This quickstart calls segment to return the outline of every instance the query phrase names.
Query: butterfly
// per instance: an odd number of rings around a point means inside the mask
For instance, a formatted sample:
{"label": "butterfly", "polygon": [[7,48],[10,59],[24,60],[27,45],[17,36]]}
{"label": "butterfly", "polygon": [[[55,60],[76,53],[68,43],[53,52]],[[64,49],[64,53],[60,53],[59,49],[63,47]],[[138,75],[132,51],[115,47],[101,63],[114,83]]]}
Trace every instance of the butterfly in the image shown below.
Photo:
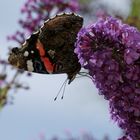
{"label": "butterfly", "polygon": [[75,53],[74,52],[74,44],[75,44],[78,31],[80,30],[83,24],[83,18],[80,16],[74,13],[62,13],[64,14],[59,14],[52,18],[51,18],[44,22],[44,24],[38,31],[34,33],[26,40],[24,44],[22,44],[20,48],[16,47],[11,50],[10,54],[8,59],[9,63],[18,68],[21,69],[32,72],[44,74],[57,74],[66,73],[68,77],[68,85],[72,82],[76,75],[80,70],[81,66]]}

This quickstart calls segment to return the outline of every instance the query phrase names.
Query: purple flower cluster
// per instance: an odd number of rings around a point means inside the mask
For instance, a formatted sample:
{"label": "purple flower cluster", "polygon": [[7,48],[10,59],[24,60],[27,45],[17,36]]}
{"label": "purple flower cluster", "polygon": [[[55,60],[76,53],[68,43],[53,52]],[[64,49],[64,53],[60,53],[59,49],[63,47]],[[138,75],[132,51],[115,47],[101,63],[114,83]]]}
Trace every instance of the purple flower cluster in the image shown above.
{"label": "purple flower cluster", "polygon": [[109,100],[111,116],[125,132],[125,136],[120,140],[136,140],[140,139],[140,32],[134,27],[124,24],[119,20],[115,18],[111,17],[106,17],[108,18],[100,19],[95,23],[86,28],[81,29],[81,30],[78,34],[75,51],[76,54],[78,55],[79,61],[83,67],[89,70],[89,73],[92,77],[93,81],[96,85],[101,95],[104,95],[105,99]]}
{"label": "purple flower cluster", "polygon": [[65,12],[77,12],[79,9],[79,4],[78,0],[43,0],[27,0],[23,7],[22,6],[21,13],[25,15],[25,19],[21,19],[20,18],[19,23],[24,30],[25,31],[18,31],[13,35],[8,37],[8,40],[13,40],[20,44],[22,44],[25,40],[25,35],[28,35],[37,30],[41,25],[44,20],[47,20],[52,15],[54,15],[58,13]]}

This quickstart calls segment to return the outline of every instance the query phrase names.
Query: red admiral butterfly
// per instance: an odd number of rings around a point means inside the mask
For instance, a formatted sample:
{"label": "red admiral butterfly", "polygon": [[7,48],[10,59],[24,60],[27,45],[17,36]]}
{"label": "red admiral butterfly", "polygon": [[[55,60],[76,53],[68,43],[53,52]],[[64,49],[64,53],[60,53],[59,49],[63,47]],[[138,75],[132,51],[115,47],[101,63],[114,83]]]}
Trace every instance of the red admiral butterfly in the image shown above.
{"label": "red admiral butterfly", "polygon": [[15,66],[20,69],[26,70],[32,72],[40,73],[45,74],[54,74],[67,73],[69,81],[69,85],[74,78],[75,78],[76,74],[80,71],[81,67],[77,57],[75,53],[74,52],[74,44],[76,41],[77,34],[80,29],[82,26],[83,22],[83,18],[73,13],[69,14],[64,13],[60,15],[57,15],[53,18],[47,20],[41,28],[37,32],[32,34],[21,47],[22,48],[13,48],[8,59],[9,63]]}

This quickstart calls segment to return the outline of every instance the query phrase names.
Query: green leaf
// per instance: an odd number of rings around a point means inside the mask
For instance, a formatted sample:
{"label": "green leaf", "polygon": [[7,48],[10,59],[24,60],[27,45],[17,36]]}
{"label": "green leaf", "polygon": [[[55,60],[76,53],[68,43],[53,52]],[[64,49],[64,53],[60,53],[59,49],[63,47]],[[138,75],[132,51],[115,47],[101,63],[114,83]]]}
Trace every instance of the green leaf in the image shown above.
{"label": "green leaf", "polygon": [[129,16],[124,22],[125,22],[130,25],[133,26],[137,27],[140,31],[140,7],[139,9],[140,5],[140,0],[132,0],[132,8],[131,12]]}
{"label": "green leaf", "polygon": [[2,107],[6,104],[7,98],[7,96],[9,88],[6,86],[7,87],[0,88],[0,109],[2,109]]}
{"label": "green leaf", "polygon": [[132,3],[132,9],[131,16],[134,16],[135,18],[135,16],[140,18],[140,0],[133,0]]}

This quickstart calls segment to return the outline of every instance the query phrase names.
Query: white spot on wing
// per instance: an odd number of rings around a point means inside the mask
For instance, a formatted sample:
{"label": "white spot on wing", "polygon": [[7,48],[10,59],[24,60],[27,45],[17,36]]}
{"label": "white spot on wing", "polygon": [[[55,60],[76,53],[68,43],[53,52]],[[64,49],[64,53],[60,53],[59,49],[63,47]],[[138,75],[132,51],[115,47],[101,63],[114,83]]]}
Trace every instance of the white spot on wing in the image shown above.
{"label": "white spot on wing", "polygon": [[74,13],[75,16],[78,16],[78,14]]}
{"label": "white spot on wing", "polygon": [[47,23],[50,19],[48,19],[43,23]]}
{"label": "white spot on wing", "polygon": [[33,70],[34,72],[34,69],[32,60],[27,60],[27,67],[28,71],[32,72]]}
{"label": "white spot on wing", "polygon": [[61,16],[65,13],[59,13],[56,15]]}
{"label": "white spot on wing", "polygon": [[54,19],[56,16],[57,15],[53,16],[49,19]]}
{"label": "white spot on wing", "polygon": [[32,49],[31,51],[32,55],[34,52]]}
{"label": "white spot on wing", "polygon": [[27,42],[26,40],[22,45],[23,46],[25,46]]}
{"label": "white spot on wing", "polygon": [[41,27],[41,30],[44,26],[44,23]]}
{"label": "white spot on wing", "polygon": [[32,37],[30,36],[32,35],[28,36],[26,40],[28,40]]}
{"label": "white spot on wing", "polygon": [[34,32],[32,33],[34,34],[38,34],[40,32],[38,31]]}
{"label": "white spot on wing", "polygon": [[33,64],[32,60],[27,60],[27,65],[33,66]]}
{"label": "white spot on wing", "polygon": [[25,50],[24,55],[26,58],[29,54],[29,52],[27,51],[26,52]]}
{"label": "white spot on wing", "polygon": [[27,68],[29,72],[33,72],[34,70],[34,68],[29,66],[27,66]]}
{"label": "white spot on wing", "polygon": [[63,14],[69,15],[73,14],[71,12],[67,12]]}

